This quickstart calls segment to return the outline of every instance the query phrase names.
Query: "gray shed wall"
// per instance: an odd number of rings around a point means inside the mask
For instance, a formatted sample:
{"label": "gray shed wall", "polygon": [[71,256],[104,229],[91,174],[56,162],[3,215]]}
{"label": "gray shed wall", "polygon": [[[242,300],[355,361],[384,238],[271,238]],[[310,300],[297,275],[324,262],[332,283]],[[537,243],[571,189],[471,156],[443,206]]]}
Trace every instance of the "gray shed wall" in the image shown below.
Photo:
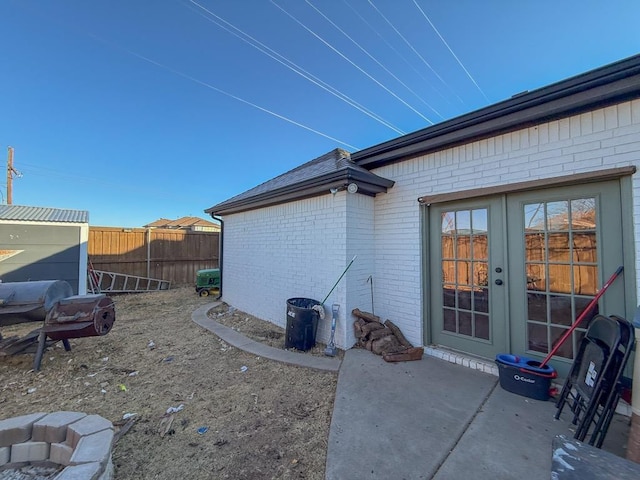
{"label": "gray shed wall", "polygon": [[78,294],[79,281],[81,246],[81,227],[77,225],[64,226],[60,225],[40,225],[0,224],[0,250],[23,250],[22,252],[0,261],[0,279],[4,282],[32,281],[37,280],[65,280],[72,286],[74,293]]}

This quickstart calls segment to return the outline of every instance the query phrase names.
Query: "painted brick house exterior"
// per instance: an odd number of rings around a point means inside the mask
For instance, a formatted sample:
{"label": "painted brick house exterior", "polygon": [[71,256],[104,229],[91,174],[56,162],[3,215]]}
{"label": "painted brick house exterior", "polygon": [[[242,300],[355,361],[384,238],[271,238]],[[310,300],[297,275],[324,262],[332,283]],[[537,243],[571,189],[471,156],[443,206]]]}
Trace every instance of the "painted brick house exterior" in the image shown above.
{"label": "painted brick house exterior", "polygon": [[[375,246],[376,282],[382,285],[394,285],[376,300],[377,315],[387,318],[398,319],[407,338],[419,345],[423,337],[420,266],[421,260],[420,208],[416,199],[422,196],[498,185],[636,165],[640,157],[640,100],[633,100],[567,118],[546,123],[425,155],[374,170],[377,175],[393,179],[395,184],[392,190],[376,199]],[[633,177],[633,217],[636,252],[640,247],[640,181],[636,173]],[[634,270],[629,270],[626,277],[634,276],[633,282],[637,285],[640,265],[636,256]],[[620,309],[617,313],[629,317],[632,313]]]}
{"label": "painted brick house exterior", "polygon": [[[321,300],[353,256],[358,258],[326,303],[341,304],[336,343],[342,349],[354,345],[351,310],[356,307],[394,321],[414,345],[440,346],[433,329],[443,325],[431,318],[440,314],[440,268],[433,261],[438,259],[439,217],[444,212],[488,212],[501,222],[492,238],[504,237],[504,261],[489,265],[489,286],[503,285],[500,311],[506,323],[491,327],[491,334],[501,338],[496,347],[518,354],[531,353],[532,344],[523,325],[521,302],[529,297],[513,292],[524,278],[513,256],[519,251],[518,224],[522,222],[522,206],[535,201],[548,208],[554,202],[592,198],[601,226],[593,227],[598,249],[598,264],[584,268],[597,273],[600,286],[619,262],[625,269],[624,282],[618,282],[603,304],[602,311],[631,318],[637,305],[640,265],[636,252],[640,246],[640,180],[634,170],[640,159],[640,56],[636,56],[352,154],[336,150],[327,156],[340,156],[357,174],[334,178],[302,175],[284,189],[279,177],[205,211],[223,217],[223,300],[243,310],[284,327],[286,298],[305,297]],[[488,350],[468,350],[455,344],[443,346],[489,359]],[[327,321],[318,330],[318,341],[327,342],[330,331]],[[344,186],[354,182],[360,187],[357,193],[348,193]],[[362,177],[364,170],[375,176],[375,181]],[[610,217],[616,217],[616,228],[608,228]],[[556,327],[548,324],[552,342]],[[570,259],[570,269],[583,269]],[[367,189],[374,182],[379,188]]]}
{"label": "painted brick house exterior", "polygon": [[[347,349],[347,339],[352,333],[345,323],[350,311],[366,302],[370,305],[370,289],[366,280],[373,270],[374,248],[373,198],[365,195],[351,195],[343,188],[332,194],[328,185],[322,195],[240,212],[224,217],[223,297],[225,301],[242,310],[284,327],[286,323],[286,302],[289,298],[304,297],[322,301],[349,261],[357,254],[358,258],[326,303],[340,303],[341,311],[337,333],[338,345]],[[329,324],[321,323],[318,328],[317,338],[326,342],[329,336]],[[337,150],[317,160],[333,159],[347,153]],[[336,189],[345,181],[337,180]]]}

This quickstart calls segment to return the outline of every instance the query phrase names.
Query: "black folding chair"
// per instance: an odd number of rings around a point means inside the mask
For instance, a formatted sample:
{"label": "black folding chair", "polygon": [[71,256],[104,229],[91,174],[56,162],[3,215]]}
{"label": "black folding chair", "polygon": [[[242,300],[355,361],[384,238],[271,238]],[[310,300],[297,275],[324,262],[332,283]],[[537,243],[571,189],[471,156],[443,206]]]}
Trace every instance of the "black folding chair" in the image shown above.
{"label": "black folding chair", "polygon": [[622,319],[605,317],[597,314],[592,320],[580,344],[577,354],[558,399],[555,419],[559,418],[565,405],[568,404],[573,414],[572,423],[578,426],[574,438],[583,442],[591,428],[590,445],[597,441],[601,443],[607,431],[602,429],[608,426],[613,414],[610,410],[614,402],[617,406],[618,397],[612,396],[621,377],[621,373],[628,358],[627,322]]}
{"label": "black folding chair", "polygon": [[[611,377],[606,381],[612,384],[611,392],[603,403],[596,408],[592,423],[594,427],[588,443],[599,448],[601,447],[606,435],[620,398],[624,390],[628,386],[623,376],[623,372],[633,349],[635,338],[635,333],[634,328],[631,323],[620,317],[614,315],[610,317],[616,320],[619,324],[621,336],[617,349],[612,352],[613,360],[611,367]],[[588,434],[588,426],[584,426],[585,431],[585,435]]]}

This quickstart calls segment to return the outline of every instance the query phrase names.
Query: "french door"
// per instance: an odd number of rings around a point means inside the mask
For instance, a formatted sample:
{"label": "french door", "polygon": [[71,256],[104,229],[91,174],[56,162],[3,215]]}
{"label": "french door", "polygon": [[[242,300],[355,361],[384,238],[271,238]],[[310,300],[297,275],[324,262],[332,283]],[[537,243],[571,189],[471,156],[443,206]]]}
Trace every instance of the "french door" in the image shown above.
{"label": "french door", "polygon": [[[502,195],[472,200],[433,204],[429,207],[428,264],[429,291],[428,325],[430,342],[491,359],[498,353],[511,353],[543,359],[560,338],[573,324],[612,273],[624,263],[620,182],[612,181]],[[623,278],[613,284],[601,299],[595,312],[625,316],[625,287]],[[588,317],[561,347],[554,359],[554,365],[562,375],[570,366],[589,321]]]}
{"label": "french door", "polygon": [[479,201],[450,203],[431,207],[430,219],[431,319],[431,330],[434,343],[486,357],[492,357],[507,349],[505,299],[506,272],[503,227],[503,202],[499,198]]}
{"label": "french door", "polygon": [[[507,206],[509,217],[517,221],[508,224],[508,237],[515,240],[510,242],[511,294],[511,314],[515,320],[511,324],[512,347],[519,352],[524,352],[533,357],[546,356],[587,307],[607,279],[624,263],[620,190],[619,181],[613,181],[526,193],[509,196]],[[625,291],[623,274],[606,292],[590,314],[586,316],[575,331],[559,348],[554,358],[554,365],[562,375],[568,370],[591,319],[597,313],[625,316]]]}

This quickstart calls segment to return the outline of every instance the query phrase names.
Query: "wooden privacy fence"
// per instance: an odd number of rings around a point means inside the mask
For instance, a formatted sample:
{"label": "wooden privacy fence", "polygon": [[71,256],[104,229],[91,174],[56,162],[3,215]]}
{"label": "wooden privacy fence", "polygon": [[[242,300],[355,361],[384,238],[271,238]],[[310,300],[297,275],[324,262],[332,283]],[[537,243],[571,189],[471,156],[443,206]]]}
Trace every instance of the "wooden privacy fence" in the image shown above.
{"label": "wooden privacy fence", "polygon": [[219,232],[202,232],[171,229],[122,228],[112,227],[89,227],[88,252],[89,260],[95,270],[105,271],[142,277],[148,277],[169,281],[172,285],[195,284],[196,270],[219,267]]}

